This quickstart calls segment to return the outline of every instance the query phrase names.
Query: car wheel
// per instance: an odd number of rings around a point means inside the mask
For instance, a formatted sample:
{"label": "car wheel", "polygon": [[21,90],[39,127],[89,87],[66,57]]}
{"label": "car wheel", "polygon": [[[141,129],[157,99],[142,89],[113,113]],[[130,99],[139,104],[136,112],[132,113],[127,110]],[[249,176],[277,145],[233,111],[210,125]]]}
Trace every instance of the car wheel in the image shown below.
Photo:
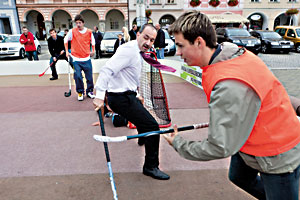
{"label": "car wheel", "polygon": [[41,54],[41,46],[38,46],[37,51],[38,54]]}
{"label": "car wheel", "polygon": [[19,52],[19,57],[22,59],[26,58],[25,57],[25,51],[22,47]]}
{"label": "car wheel", "polygon": [[300,53],[300,44],[297,44],[296,47],[296,52],[299,53]]}
{"label": "car wheel", "polygon": [[264,43],[264,45],[262,45],[261,50],[262,53],[267,53],[268,51],[267,47]]}

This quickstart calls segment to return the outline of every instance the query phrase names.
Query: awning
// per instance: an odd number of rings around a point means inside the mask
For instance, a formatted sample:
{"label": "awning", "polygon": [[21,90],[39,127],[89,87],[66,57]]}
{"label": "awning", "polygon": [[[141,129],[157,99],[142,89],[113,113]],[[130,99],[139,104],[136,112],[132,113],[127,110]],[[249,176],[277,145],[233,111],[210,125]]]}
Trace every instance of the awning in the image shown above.
{"label": "awning", "polygon": [[207,14],[207,15],[213,24],[216,23],[246,23],[248,22],[249,24],[249,20],[246,18],[238,14],[231,13],[229,12],[225,12],[227,13],[217,14]]}

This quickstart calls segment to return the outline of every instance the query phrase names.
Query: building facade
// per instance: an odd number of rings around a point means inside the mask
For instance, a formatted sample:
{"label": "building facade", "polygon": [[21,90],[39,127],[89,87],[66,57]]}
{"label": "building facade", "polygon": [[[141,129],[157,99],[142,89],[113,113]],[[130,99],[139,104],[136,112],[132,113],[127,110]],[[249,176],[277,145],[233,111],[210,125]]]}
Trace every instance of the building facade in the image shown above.
{"label": "building facade", "polygon": [[16,0],[16,4],[18,11],[21,26],[27,26],[30,32],[34,33],[39,38],[43,38],[43,30],[48,34],[50,29],[54,28],[58,31],[62,31],[74,27],[74,19],[77,14],[81,14],[85,20],[85,26],[91,29],[95,26],[99,27],[100,32],[101,31],[121,30],[122,27],[128,25],[128,7],[127,0]]}
{"label": "building facade", "polygon": [[234,6],[229,6],[226,0],[220,0],[220,4],[216,7],[209,5],[209,0],[202,0],[200,5],[194,7],[190,5],[190,0],[129,0],[129,23],[131,27],[133,23],[134,24],[139,24],[138,22],[140,14],[139,8],[139,4],[145,4],[144,10],[151,10],[151,14],[148,18],[146,16],[148,22],[155,24],[159,23],[163,27],[167,27],[171,24],[184,12],[190,10],[199,10],[204,13],[212,16],[230,12],[233,14],[237,14],[242,16],[244,3],[244,0],[239,0],[238,4]]}
{"label": "building facade", "polygon": [[18,18],[16,7],[15,0],[0,0],[0,33],[9,34],[16,34],[20,33],[19,19]]}
{"label": "building facade", "polygon": [[276,26],[281,25],[288,25],[299,26],[300,24],[299,20],[300,14],[290,16],[285,14],[286,10],[291,8],[295,8],[300,9],[300,5],[299,0],[246,0],[244,4],[243,16],[249,19],[251,24],[250,28],[255,29],[261,29],[265,30],[266,29],[273,30]]}
{"label": "building facade", "polygon": [[[155,24],[159,23],[162,27],[166,27],[171,24],[181,15],[184,10],[183,8],[184,2],[183,0],[129,0],[129,21],[130,29],[134,23],[140,26],[138,17],[142,16],[147,18],[147,22]],[[151,15],[147,17],[144,13],[140,13],[140,12],[144,12],[148,10],[152,11],[151,12]],[[140,9],[138,4],[143,4],[144,8]]]}

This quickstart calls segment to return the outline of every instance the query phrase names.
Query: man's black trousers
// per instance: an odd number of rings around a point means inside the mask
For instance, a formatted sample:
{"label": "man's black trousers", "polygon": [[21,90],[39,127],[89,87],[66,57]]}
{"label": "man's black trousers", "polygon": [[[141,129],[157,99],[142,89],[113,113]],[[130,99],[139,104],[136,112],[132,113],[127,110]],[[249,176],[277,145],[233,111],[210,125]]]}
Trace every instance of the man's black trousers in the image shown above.
{"label": "man's black trousers", "polygon": [[[114,112],[119,114],[124,117],[135,125],[139,134],[147,132],[159,130],[159,125],[153,117],[144,107],[140,101],[136,97],[136,93],[129,91],[122,93],[107,93],[108,99],[108,104]],[[159,158],[158,160],[159,152],[159,147],[160,135],[145,137],[145,150],[146,154],[145,157],[144,167],[151,168],[158,167],[159,163]]]}

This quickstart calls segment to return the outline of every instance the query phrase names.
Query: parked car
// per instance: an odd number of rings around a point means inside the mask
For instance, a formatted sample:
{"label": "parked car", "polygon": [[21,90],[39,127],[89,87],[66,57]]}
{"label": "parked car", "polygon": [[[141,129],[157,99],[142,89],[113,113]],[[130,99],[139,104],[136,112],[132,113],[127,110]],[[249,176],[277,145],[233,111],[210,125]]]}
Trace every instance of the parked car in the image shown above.
{"label": "parked car", "polygon": [[261,45],[261,41],[258,39],[250,35],[250,33],[246,30],[242,28],[236,28],[227,27],[223,28],[217,28],[216,30],[217,38],[217,42],[219,43],[226,42],[230,42],[235,44],[239,46],[245,47],[247,49],[251,51],[255,54],[258,54],[260,51]]}
{"label": "parked car", "polygon": [[6,34],[0,34],[0,42],[1,42],[9,35]]}
{"label": "parked car", "polygon": [[[22,45],[19,41],[21,34],[17,34],[15,35],[10,35],[3,40],[0,44],[0,57],[17,57],[24,58],[25,56],[25,50],[24,45]],[[41,46],[39,42],[34,35],[34,41],[35,45],[37,48],[37,53],[40,54],[41,52]]]}
{"label": "parked car", "polygon": [[274,51],[278,51],[286,53],[289,53],[294,47],[294,43],[281,37],[277,32],[271,31],[261,30],[257,30],[255,31],[251,31],[250,34],[255,37],[261,40],[261,51],[262,53],[266,53]]}
{"label": "parked car", "polygon": [[163,30],[165,34],[165,40],[166,46],[164,50],[164,54],[170,56],[174,56],[176,52],[176,46],[174,42],[171,38],[168,32],[169,31]]}
{"label": "parked car", "polygon": [[292,41],[294,44],[294,45],[296,52],[300,53],[300,26],[278,26],[275,28],[275,32],[276,32],[280,35],[285,39]]}
{"label": "parked car", "polygon": [[101,51],[102,55],[112,55],[114,52],[114,46],[115,42],[118,37],[118,34],[122,34],[122,32],[120,31],[107,31],[109,32],[105,32],[103,36],[103,40],[101,42]]}

